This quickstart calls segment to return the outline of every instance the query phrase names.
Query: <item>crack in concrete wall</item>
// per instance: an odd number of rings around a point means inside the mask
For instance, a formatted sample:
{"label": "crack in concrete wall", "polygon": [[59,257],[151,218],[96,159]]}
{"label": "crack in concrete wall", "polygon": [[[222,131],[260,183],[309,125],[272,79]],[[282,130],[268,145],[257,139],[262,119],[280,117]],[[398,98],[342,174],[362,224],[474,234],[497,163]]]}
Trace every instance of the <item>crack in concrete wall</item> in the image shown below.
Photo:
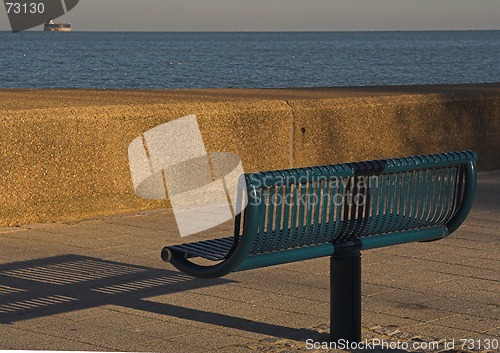
{"label": "crack in concrete wall", "polygon": [[290,107],[291,119],[290,129],[289,150],[289,168],[294,168],[295,164],[294,150],[295,140],[294,142],[295,136],[295,111],[293,105],[287,100],[283,101]]}

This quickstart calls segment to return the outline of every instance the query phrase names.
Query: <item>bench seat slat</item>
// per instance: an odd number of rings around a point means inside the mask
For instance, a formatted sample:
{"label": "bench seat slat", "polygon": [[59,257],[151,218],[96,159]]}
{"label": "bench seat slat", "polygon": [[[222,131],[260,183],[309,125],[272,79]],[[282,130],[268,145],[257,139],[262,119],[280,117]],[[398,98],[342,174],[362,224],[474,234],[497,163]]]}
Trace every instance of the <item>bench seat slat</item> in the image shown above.
{"label": "bench seat slat", "polygon": [[[297,229],[287,229],[285,233],[282,228],[279,237],[284,240],[281,244],[277,244],[271,249],[265,246],[267,244],[256,243],[252,252],[254,255],[276,251],[277,252],[283,251],[289,249],[297,249],[307,247],[305,243],[294,243],[296,246],[290,246],[290,242],[293,242],[292,237],[300,237],[304,234],[310,234],[315,237],[319,237],[323,239],[329,239],[318,244],[324,244],[330,242],[347,242],[359,238],[364,239],[373,236],[371,232],[374,224],[381,223],[391,223],[394,219],[398,219],[407,225],[408,230],[429,226],[425,220],[412,220],[402,215],[395,215],[391,214],[374,217],[370,217],[362,219],[356,219],[339,222],[339,229],[350,229],[354,227],[358,228],[359,233],[351,234],[347,237],[345,236],[340,239],[330,239],[326,234],[316,234],[314,225],[307,226],[303,226],[301,230]],[[169,248],[178,252],[184,253],[186,257],[199,257],[214,261],[220,261],[226,258],[232,247],[234,242],[234,237],[226,237],[171,246]],[[396,232],[393,230],[389,230],[384,233],[388,234]],[[268,238],[272,236],[266,234],[262,238]],[[331,229],[330,225],[326,224],[326,228]]]}
{"label": "bench seat slat", "polygon": [[224,259],[232,248],[234,241],[234,237],[229,237],[207,240],[197,242],[181,244],[177,245],[169,246],[170,249],[174,251],[184,253],[188,257],[199,257],[207,259],[213,261],[220,261]]}
{"label": "bench seat slat", "polygon": [[[342,238],[341,240],[333,239],[312,245],[300,243],[293,247],[288,244],[291,240],[292,236],[299,237],[303,234],[310,234],[313,236],[321,236],[315,233],[314,225],[304,226],[302,230],[295,229],[293,230],[288,229],[285,234],[283,232],[279,235],[286,240],[280,247],[267,248],[265,244],[255,243],[252,255],[257,256],[266,253],[281,252],[293,249],[302,249],[307,247],[332,243],[337,244],[349,243],[358,239],[363,241],[369,238],[375,238],[379,235],[367,233],[372,225],[378,222],[392,222],[393,219],[402,219],[406,222],[408,217],[401,215],[391,215],[385,215],[374,218],[367,218],[362,220],[356,219],[356,220],[340,222],[347,225],[340,225],[340,228],[349,229],[353,227],[358,227],[365,231]],[[186,258],[199,257],[214,261],[220,261],[225,259],[229,253],[234,243],[234,237],[227,237],[169,246],[171,250],[183,253]],[[414,229],[407,229],[410,231],[422,228],[422,223],[413,221]],[[384,235],[398,233],[398,231],[389,230],[380,234]],[[264,235],[263,238],[268,238],[272,236]]]}

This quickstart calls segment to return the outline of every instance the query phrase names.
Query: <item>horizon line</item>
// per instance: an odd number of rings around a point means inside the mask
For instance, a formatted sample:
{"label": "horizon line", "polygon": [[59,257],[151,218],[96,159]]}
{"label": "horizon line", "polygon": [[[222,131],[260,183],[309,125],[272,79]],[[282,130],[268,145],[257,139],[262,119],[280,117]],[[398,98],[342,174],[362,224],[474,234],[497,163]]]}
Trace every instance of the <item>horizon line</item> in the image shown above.
{"label": "horizon line", "polygon": [[[103,33],[101,32],[116,33],[120,32],[127,33],[184,33],[309,33],[332,33],[355,32],[448,32],[453,31],[453,32],[476,31],[500,31],[500,28],[496,29],[389,29],[359,30],[84,30],[73,29],[72,32]],[[28,29],[30,30],[25,30],[15,33],[28,32],[44,32],[43,30],[37,29]],[[13,32],[9,29],[0,29],[0,32]]]}

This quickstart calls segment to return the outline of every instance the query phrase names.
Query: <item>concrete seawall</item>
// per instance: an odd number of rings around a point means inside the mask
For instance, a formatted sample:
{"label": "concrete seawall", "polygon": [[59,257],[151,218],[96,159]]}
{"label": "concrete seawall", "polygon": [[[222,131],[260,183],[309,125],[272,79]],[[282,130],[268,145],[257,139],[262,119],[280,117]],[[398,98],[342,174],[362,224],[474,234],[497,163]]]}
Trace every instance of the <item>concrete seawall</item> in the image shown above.
{"label": "concrete seawall", "polygon": [[234,152],[240,156],[246,171],[264,170],[467,149],[474,149],[479,155],[479,169],[500,169],[500,84],[476,85],[262,90],[182,90],[148,91],[30,90],[0,90],[0,201],[0,227],[60,220],[72,220],[163,207],[167,202],[152,202],[134,196],[128,165],[127,146],[133,139],[152,127],[189,114],[197,114],[207,150]]}

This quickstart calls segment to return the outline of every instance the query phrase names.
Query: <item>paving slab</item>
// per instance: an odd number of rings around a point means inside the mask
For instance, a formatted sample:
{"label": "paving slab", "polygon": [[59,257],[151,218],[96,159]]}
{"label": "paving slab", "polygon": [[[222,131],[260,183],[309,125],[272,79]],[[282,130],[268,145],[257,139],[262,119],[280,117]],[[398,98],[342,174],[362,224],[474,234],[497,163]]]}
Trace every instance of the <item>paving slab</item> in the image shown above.
{"label": "paving slab", "polygon": [[192,347],[192,349],[199,349],[199,347],[204,347],[207,349],[216,351],[216,350],[230,346],[243,345],[256,342],[256,341],[247,337],[229,334],[221,335],[214,334],[214,331],[202,330],[201,329],[193,333],[185,335],[173,337],[168,340],[170,341]]}

